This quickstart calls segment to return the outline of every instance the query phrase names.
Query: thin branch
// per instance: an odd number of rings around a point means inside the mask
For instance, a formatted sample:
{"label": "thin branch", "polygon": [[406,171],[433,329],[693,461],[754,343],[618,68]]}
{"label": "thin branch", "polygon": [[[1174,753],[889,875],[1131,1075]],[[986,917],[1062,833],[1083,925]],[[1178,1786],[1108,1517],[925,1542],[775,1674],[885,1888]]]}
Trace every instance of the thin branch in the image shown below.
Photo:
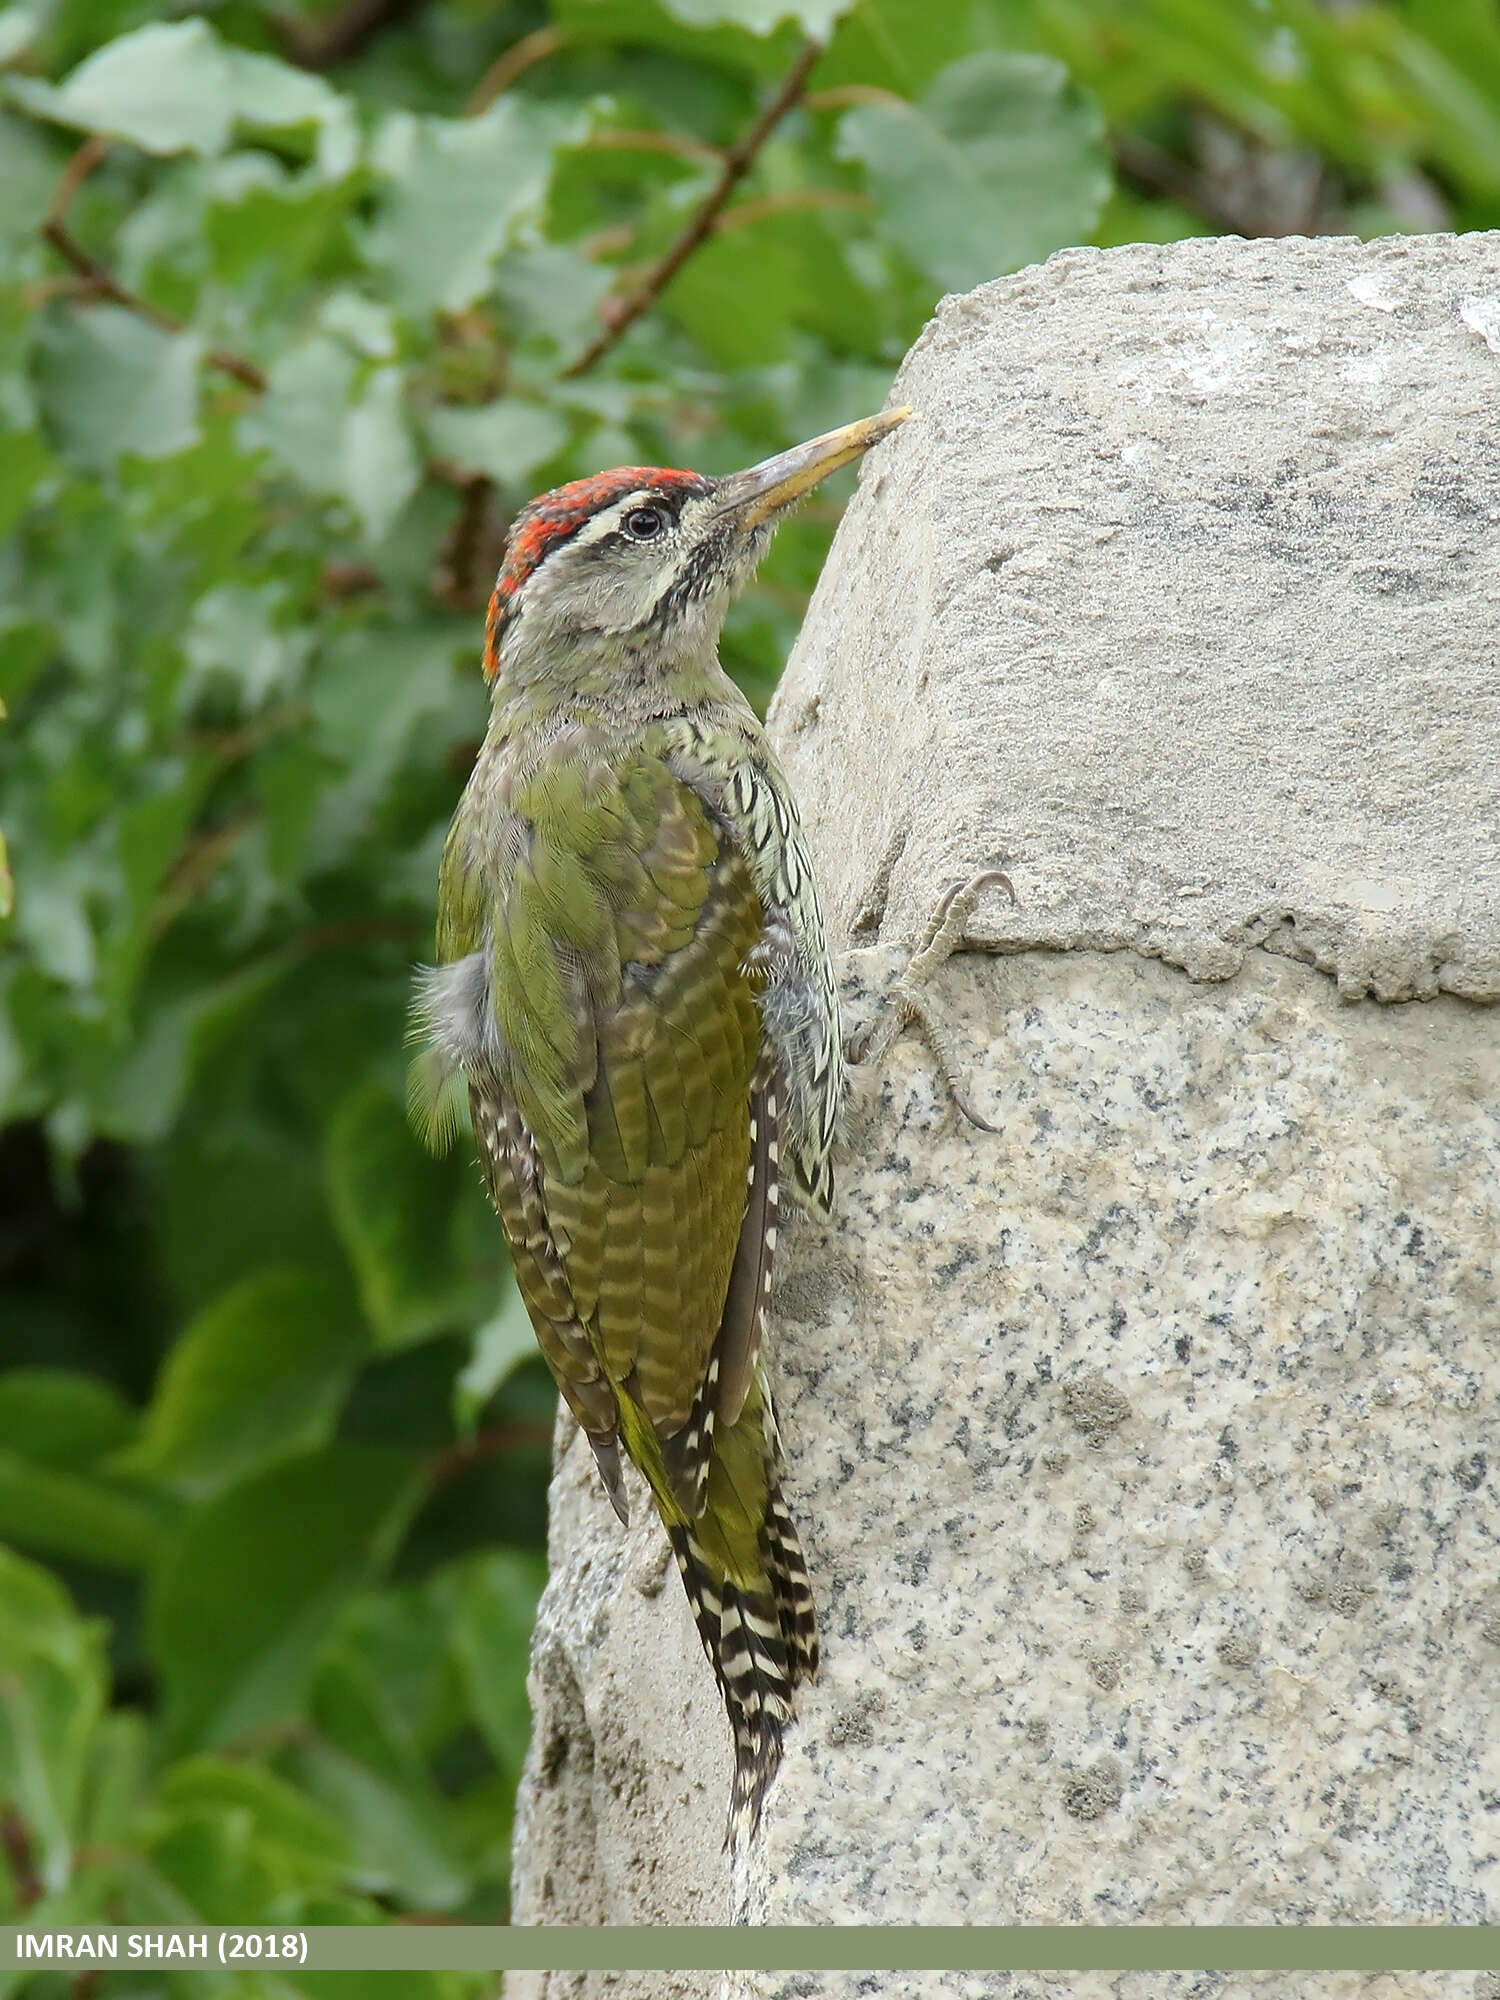
{"label": "thin branch", "polygon": [[742,202],[719,217],[714,226],[715,234],[726,234],[764,219],[786,213],[832,208],[860,212],[868,211],[872,207],[871,197],[859,192],[812,186]]}
{"label": "thin branch", "polygon": [[496,539],[489,530],[494,483],[486,474],[464,473],[462,468],[444,462],[443,474],[461,495],[461,506],[443,541],[436,563],[428,583],[434,597],[451,609],[469,614],[481,605],[479,579],[491,553],[498,567],[499,548],[487,546]]}
{"label": "thin branch", "polygon": [[804,107],[810,112],[817,113],[863,105],[876,105],[910,111],[911,107],[908,101],[897,94],[880,86],[856,83],[828,88],[808,95]]}
{"label": "thin branch", "polygon": [[1114,128],[1108,136],[1119,169],[1139,185],[1165,195],[1202,216],[1207,221],[1228,232],[1242,234],[1245,221],[1234,204],[1225,201],[1209,180],[1173,154],[1132,132]]}
{"label": "thin branch", "polygon": [[274,17],[274,26],[290,59],[300,67],[314,71],[326,71],[357,55],[378,33],[416,11],[423,0],[350,0],[316,29],[285,14]]}
{"label": "thin branch", "polygon": [[428,934],[431,927],[413,918],[371,916],[364,918],[353,918],[312,927],[294,935],[288,940],[286,949],[300,956],[376,942],[409,943]]}
{"label": "thin branch", "polygon": [[[85,282],[91,294],[117,304],[167,334],[182,333],[185,324],[122,284],[113,272],[87,252],[66,227],[65,216],[80,187],[108,150],[108,142],[96,135],[85,142],[68,161],[53,192],[41,229],[43,237]],[[268,386],[264,372],[250,360],[222,348],[209,348],[204,357],[210,365],[260,394]]]}
{"label": "thin branch", "polygon": [[207,753],[221,771],[255,753],[267,743],[288,730],[300,727],[310,719],[312,711],[306,702],[290,701],[236,728],[224,730],[189,730],[184,732],[182,742],[190,751]]}
{"label": "thin branch", "polygon": [[488,1458],[515,1448],[547,1448],[551,1445],[552,1429],[548,1424],[516,1422],[479,1428],[470,1438],[436,1453],[428,1461],[427,1472],[431,1484],[442,1483]]}
{"label": "thin branch", "polygon": [[563,379],[575,379],[587,372],[618,343],[632,324],[652,307],[690,257],[707,240],[737,187],[748,173],[771,134],[803,96],[808,77],[823,51],[821,42],[807,39],[782,85],[739,142],[727,152],[716,182],[676,241],[629,296],[606,305],[607,320],[604,330],[562,374]]}
{"label": "thin branch", "polygon": [[171,866],[147,918],[146,931],[153,943],[159,939],[177,918],[208,885],[241,839],[259,822],[259,810],[251,809],[217,828],[190,836]]}
{"label": "thin branch", "polygon": [[557,27],[543,27],[523,36],[493,62],[471,94],[465,108],[466,116],[478,116],[525,72],[559,51],[565,44],[566,37]]}
{"label": "thin branch", "polygon": [[[1320,235],[1348,226],[1341,215],[1324,211],[1325,169],[1310,157],[1272,151],[1228,128],[1216,127],[1243,156],[1233,174],[1200,170],[1134,132],[1112,129],[1109,139],[1120,171],[1139,185],[1171,198],[1219,229],[1251,238],[1273,238],[1293,234]],[[1282,168],[1282,186],[1277,186],[1274,168]]]}
{"label": "thin branch", "polygon": [[581,150],[620,150],[654,152],[721,167],[726,156],[722,149],[692,138],[650,129],[612,128],[592,134],[582,142]]}
{"label": "thin branch", "polygon": [[351,560],[325,562],[320,577],[320,593],[324,602],[341,603],[363,596],[384,592],[387,580],[369,564]]}
{"label": "thin branch", "polygon": [[36,1864],[30,1832],[18,1809],[9,1803],[0,1812],[0,1846],[9,1868],[17,1906],[23,1912],[36,1905],[45,1890]]}
{"label": "thin branch", "polygon": [[54,189],[45,214],[44,225],[61,221],[82,184],[102,160],[109,149],[109,141],[96,133],[81,144],[67,162]]}

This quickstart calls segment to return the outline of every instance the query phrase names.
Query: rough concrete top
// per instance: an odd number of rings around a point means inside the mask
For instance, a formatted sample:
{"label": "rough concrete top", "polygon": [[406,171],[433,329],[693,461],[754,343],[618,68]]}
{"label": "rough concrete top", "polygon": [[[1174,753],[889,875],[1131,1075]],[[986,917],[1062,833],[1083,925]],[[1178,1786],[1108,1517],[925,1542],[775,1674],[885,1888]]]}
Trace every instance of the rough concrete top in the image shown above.
{"label": "rough concrete top", "polygon": [[[1263,944],[1332,973],[1347,997],[1500,996],[1500,233],[1384,240],[1206,241],[1073,252],[944,304],[904,365],[892,395],[920,413],[869,460],[773,710],[773,728],[809,822],[836,940],[860,945],[918,936],[944,882],[1005,856],[1019,907],[991,894],[971,928],[999,948],[1134,948],[1212,980],[1235,972],[1248,945]],[[861,800],[859,840],[843,827],[851,799]]]}

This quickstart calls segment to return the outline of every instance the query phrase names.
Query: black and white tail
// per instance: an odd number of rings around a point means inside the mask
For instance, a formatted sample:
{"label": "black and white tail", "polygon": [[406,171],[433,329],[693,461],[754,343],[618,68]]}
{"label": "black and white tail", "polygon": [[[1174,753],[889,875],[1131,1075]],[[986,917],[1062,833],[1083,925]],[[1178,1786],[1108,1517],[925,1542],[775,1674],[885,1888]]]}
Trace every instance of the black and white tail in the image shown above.
{"label": "black and white tail", "polygon": [[780,1492],[780,1453],[775,1451],[760,1539],[761,1569],[753,1584],[735,1583],[693,1525],[669,1527],[669,1534],[702,1644],[716,1675],[731,1727],[736,1758],[725,1844],[733,1851],[755,1839],[768,1790],[780,1765],[785,1728],[792,1718],[793,1690],[818,1672],[818,1639],[814,1602],[802,1548]]}

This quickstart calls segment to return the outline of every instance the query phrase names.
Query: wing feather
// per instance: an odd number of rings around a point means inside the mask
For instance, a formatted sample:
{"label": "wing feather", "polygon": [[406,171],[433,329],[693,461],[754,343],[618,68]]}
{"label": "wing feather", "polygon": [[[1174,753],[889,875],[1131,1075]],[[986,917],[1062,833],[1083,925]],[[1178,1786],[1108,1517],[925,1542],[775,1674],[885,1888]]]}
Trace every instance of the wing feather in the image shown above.
{"label": "wing feather", "polygon": [[779,1110],[749,958],[763,937],[765,916],[750,864],[691,784],[644,750],[613,763],[574,751],[571,763],[544,769],[511,800],[520,832],[503,843],[508,875],[495,898],[487,962],[499,1061],[472,1098],[486,1174],[544,1356],[590,1439],[617,1504],[620,1433],[666,1502],[689,1518],[704,1510],[715,1431],[736,1421],[749,1393],[762,1333],[778,1206]]}

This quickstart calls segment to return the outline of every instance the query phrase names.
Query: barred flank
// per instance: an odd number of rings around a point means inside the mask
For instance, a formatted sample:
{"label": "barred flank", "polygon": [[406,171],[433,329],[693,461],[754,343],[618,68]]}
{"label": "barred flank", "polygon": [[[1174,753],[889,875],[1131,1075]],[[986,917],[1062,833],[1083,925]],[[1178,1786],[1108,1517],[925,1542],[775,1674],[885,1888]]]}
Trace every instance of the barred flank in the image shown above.
{"label": "barred flank", "polygon": [[797,1533],[785,1508],[778,1481],[772,1484],[761,1540],[764,1569],[762,1588],[743,1588],[725,1575],[690,1527],[671,1526],[668,1531],[703,1647],[717,1678],[731,1727],[736,1759],[725,1842],[733,1849],[755,1839],[766,1797],[781,1760],[784,1730],[792,1715],[792,1691],[818,1672],[818,1644],[813,1596]]}

